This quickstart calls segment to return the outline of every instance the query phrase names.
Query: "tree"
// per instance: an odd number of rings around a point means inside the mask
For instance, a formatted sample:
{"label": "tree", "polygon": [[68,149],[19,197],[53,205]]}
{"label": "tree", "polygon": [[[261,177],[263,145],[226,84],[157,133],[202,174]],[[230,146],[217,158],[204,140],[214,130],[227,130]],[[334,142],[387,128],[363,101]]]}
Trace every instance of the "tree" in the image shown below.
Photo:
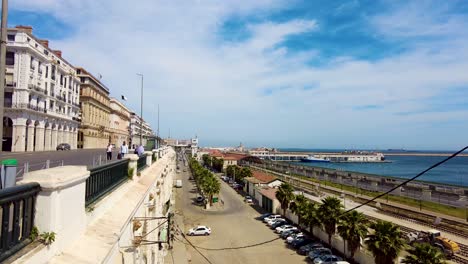
{"label": "tree", "polygon": [[407,250],[409,254],[403,259],[402,263],[409,264],[441,264],[446,263],[444,254],[437,248],[427,243],[422,243],[420,244],[416,244],[414,248]]}
{"label": "tree", "polygon": [[321,219],[322,224],[325,231],[328,235],[328,242],[331,246],[331,239],[332,235],[336,233],[336,224],[342,211],[343,206],[338,198],[334,197],[327,197],[322,199],[322,203],[320,206],[319,211]]}
{"label": "tree", "polygon": [[370,228],[374,229],[373,233],[369,234],[365,243],[374,256],[375,262],[377,264],[393,264],[400,252],[404,247],[405,242],[403,238],[402,239],[402,234],[398,226],[390,222],[378,220],[370,225]]}
{"label": "tree", "polygon": [[231,176],[235,175],[236,166],[234,165],[231,165],[227,166],[226,171],[226,175],[229,177],[233,177]]}
{"label": "tree", "polygon": [[205,155],[202,155],[203,164],[206,166],[210,166],[211,165],[210,163],[211,159],[209,155],[207,154],[203,154]]}
{"label": "tree", "polygon": [[321,220],[319,212],[319,205],[313,202],[307,201],[305,205],[304,213],[302,217],[302,220],[304,225],[309,227],[311,233],[312,232],[313,234],[313,228],[317,226],[320,226],[321,222]]}
{"label": "tree", "polygon": [[219,193],[220,189],[220,183],[217,178],[213,175],[211,174],[210,176],[205,178],[204,182],[202,183],[202,187],[203,191],[209,198],[210,205],[212,205],[213,201],[212,202],[213,198],[214,195]]}
{"label": "tree", "polygon": [[294,199],[294,195],[293,192],[294,190],[292,186],[288,183],[284,183],[280,185],[276,193],[276,197],[279,201],[283,210],[283,215],[286,215],[286,211],[289,207],[290,202]]}
{"label": "tree", "polygon": [[339,234],[348,244],[348,249],[351,254],[351,258],[353,258],[355,253],[360,247],[361,238],[364,239],[367,234],[368,230],[368,225],[367,220],[364,214],[354,210],[342,216],[338,223],[337,229]]}
{"label": "tree", "polygon": [[290,205],[290,208],[292,212],[298,216],[298,224],[301,225],[302,221],[302,220],[304,217],[307,206],[308,201],[306,197],[305,196],[301,194],[302,195],[295,195],[293,200]]}

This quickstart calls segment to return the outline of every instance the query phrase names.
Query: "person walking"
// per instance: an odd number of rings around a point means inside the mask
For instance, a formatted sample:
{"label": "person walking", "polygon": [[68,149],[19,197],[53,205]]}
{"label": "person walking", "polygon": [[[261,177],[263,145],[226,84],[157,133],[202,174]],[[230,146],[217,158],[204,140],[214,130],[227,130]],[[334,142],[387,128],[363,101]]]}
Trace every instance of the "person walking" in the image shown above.
{"label": "person walking", "polygon": [[108,162],[110,160],[112,160],[112,146],[110,142],[107,147],[107,152],[106,150],[107,154],[107,158]]}
{"label": "person walking", "polygon": [[128,154],[128,146],[127,146],[125,141],[124,141],[120,148],[121,159],[122,157],[123,159],[125,155]]}
{"label": "person walking", "polygon": [[137,153],[139,157],[140,156],[143,154],[144,150],[144,149],[143,145],[139,145],[137,149]]}

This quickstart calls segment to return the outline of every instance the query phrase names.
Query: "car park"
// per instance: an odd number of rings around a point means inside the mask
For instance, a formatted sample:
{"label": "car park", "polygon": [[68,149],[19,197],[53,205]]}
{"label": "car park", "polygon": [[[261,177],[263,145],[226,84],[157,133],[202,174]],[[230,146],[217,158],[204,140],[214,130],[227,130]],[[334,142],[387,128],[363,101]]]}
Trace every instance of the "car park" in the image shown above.
{"label": "car park", "polygon": [[281,215],[277,215],[277,214],[275,215],[271,215],[264,218],[263,221],[266,223],[271,220],[276,219],[282,218],[281,217]]}
{"label": "car park", "polygon": [[299,237],[301,238],[297,238],[291,242],[290,246],[296,249],[301,247],[302,246],[310,243],[314,241],[313,240],[307,237]]}
{"label": "car park", "polygon": [[323,255],[319,257],[314,259],[313,262],[315,264],[332,264],[338,261],[339,261],[343,260],[339,257],[334,255]]}
{"label": "car park", "polygon": [[251,196],[247,195],[246,197],[245,195],[245,202],[249,204],[253,204],[253,200]]}
{"label": "car park", "polygon": [[319,248],[323,248],[323,244],[315,242],[314,243],[310,243],[299,248],[298,253],[302,255],[307,255],[312,251],[315,249]]}
{"label": "car park", "polygon": [[211,229],[209,227],[205,226],[198,226],[193,228],[192,228],[188,231],[188,235],[192,236],[197,235],[210,235],[211,233]]}
{"label": "car park", "polygon": [[280,234],[285,231],[296,229],[297,229],[297,227],[290,225],[282,225],[284,226],[280,226],[275,228],[275,232]]}
{"label": "car park", "polygon": [[282,232],[280,236],[281,238],[285,239],[290,236],[294,234],[296,234],[302,232],[298,229],[296,230],[291,230]]}
{"label": "car park", "polygon": [[308,254],[309,259],[313,260],[317,258],[322,256],[323,255],[330,255],[332,254],[331,250],[327,248],[321,247],[322,248],[317,248],[310,251]]}

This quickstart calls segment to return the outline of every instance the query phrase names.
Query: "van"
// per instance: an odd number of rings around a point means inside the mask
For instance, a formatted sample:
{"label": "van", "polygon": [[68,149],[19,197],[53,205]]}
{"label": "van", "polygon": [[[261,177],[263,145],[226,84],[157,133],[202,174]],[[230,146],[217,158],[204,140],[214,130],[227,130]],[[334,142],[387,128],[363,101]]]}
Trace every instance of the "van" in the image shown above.
{"label": "van", "polygon": [[176,180],[175,187],[180,188],[182,187],[182,180]]}

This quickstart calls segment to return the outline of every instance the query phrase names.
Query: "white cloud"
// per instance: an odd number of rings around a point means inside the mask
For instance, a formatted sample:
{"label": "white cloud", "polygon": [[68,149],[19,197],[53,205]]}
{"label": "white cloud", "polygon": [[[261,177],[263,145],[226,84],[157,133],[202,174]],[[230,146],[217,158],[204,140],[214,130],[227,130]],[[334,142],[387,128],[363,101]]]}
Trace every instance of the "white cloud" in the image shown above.
{"label": "white cloud", "polygon": [[[228,42],[219,37],[220,28],[227,19],[252,15],[260,16],[282,8],[289,3],[275,0],[251,1],[140,1],[136,4],[121,0],[110,1],[42,1],[18,0],[14,8],[47,12],[76,27],[76,34],[66,39],[53,41],[52,46],[63,50],[67,59],[96,73],[100,73],[114,96],[127,95],[131,108],[139,109],[139,80],[135,73],[145,73],[145,90],[144,117],[156,126],[156,104],[161,104],[161,132],[164,137],[170,127],[174,136],[187,137],[197,134],[203,140],[241,142],[249,144],[277,144],[285,146],[338,147],[363,146],[367,144],[392,147],[404,140],[416,147],[425,143],[432,135],[428,131],[428,139],[420,138],[417,123],[428,123],[442,120],[468,123],[468,116],[462,111],[436,114],[420,112],[427,107],[422,99],[439,95],[446,87],[468,85],[468,49],[465,41],[452,41],[436,47],[414,45],[412,49],[402,54],[372,62],[348,57],[334,59],[322,67],[310,66],[309,61],[320,55],[320,48],[301,52],[293,52],[281,44],[290,36],[321,30],[316,20],[295,19],[280,23],[269,21],[245,25],[252,37],[242,42]],[[401,10],[377,17],[372,22],[393,37],[402,35],[412,21],[418,23],[425,21]],[[353,111],[353,106],[381,105],[385,107],[369,111]],[[441,32],[447,25],[447,20],[437,27],[431,19],[432,27],[422,32]],[[401,13],[408,17],[406,21],[392,21]],[[417,115],[395,115],[395,113],[420,111]],[[462,139],[454,136],[452,143]],[[267,90],[273,91],[269,96]]]}

